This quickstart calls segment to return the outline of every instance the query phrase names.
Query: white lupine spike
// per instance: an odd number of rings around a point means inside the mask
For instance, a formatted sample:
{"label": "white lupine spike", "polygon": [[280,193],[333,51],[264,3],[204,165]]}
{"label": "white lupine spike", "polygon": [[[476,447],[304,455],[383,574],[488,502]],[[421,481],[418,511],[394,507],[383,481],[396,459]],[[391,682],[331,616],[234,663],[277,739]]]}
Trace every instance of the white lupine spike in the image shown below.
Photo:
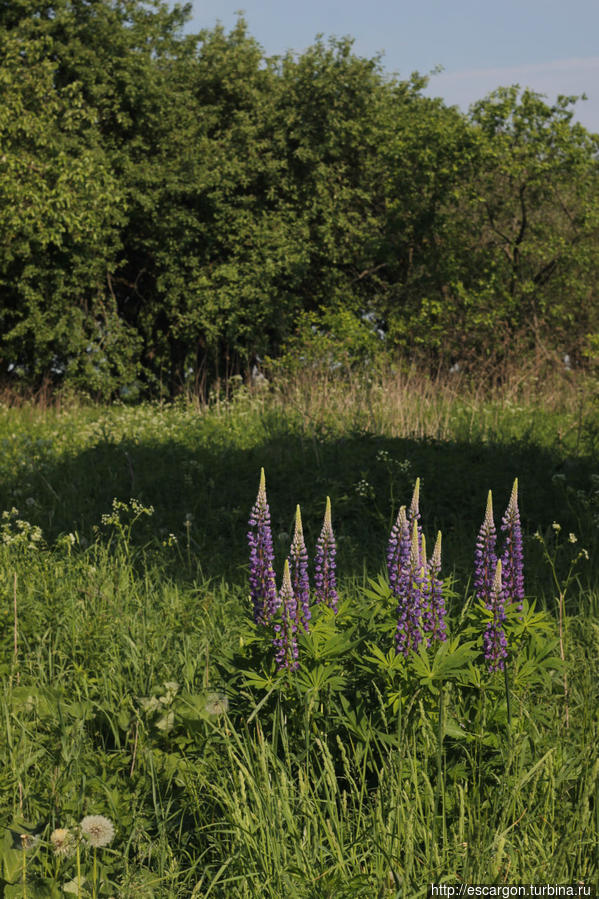
{"label": "white lupine spike", "polygon": [[412,527],[410,558],[410,564],[413,570],[417,571],[420,567],[420,555],[417,523],[414,519]]}
{"label": "white lupine spike", "polygon": [[488,532],[494,529],[493,509],[492,500],[492,491],[489,489],[485,515],[484,522],[484,526],[487,532]]}
{"label": "white lupine spike", "polygon": [[493,583],[493,591],[497,597],[501,593],[502,587],[502,565],[501,560],[498,560]]}
{"label": "white lupine spike", "polygon": [[404,527],[407,523],[406,506],[401,506],[399,510],[396,522],[397,527],[400,533],[402,532]]}
{"label": "white lupine spike", "polygon": [[507,513],[512,513],[517,510],[518,502],[518,478],[515,478],[512,489],[507,509]]}
{"label": "white lupine spike", "polygon": [[296,508],[295,525],[295,529],[294,540],[302,536],[303,536],[303,531],[301,515],[300,507],[299,503]]}
{"label": "white lupine spike", "polygon": [[410,506],[410,516],[413,520],[419,513],[419,498],[420,482],[420,478],[417,478],[415,484],[412,498]]}
{"label": "white lupine spike", "polygon": [[326,499],[326,506],[324,519],[323,526],[323,530],[332,531],[331,503],[329,495]]}

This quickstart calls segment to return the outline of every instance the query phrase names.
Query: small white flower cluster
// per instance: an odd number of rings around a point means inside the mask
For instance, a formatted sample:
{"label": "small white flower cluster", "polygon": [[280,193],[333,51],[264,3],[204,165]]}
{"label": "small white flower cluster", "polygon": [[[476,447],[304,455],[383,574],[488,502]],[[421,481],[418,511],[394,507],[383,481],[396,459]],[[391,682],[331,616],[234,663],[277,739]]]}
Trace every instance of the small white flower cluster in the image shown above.
{"label": "small white flower cluster", "polygon": [[19,546],[28,549],[40,549],[43,543],[43,534],[40,527],[18,517],[20,512],[14,506],[10,511],[4,510],[1,515],[0,534],[0,541],[5,545]]}
{"label": "small white flower cluster", "polygon": [[373,486],[365,479],[363,478],[355,484],[354,489],[357,494],[362,497],[368,499],[374,499],[375,493]]}
{"label": "small white flower cluster", "polygon": [[105,526],[113,525],[117,526],[121,525],[121,513],[129,514],[133,515],[133,520],[136,520],[143,515],[152,516],[155,510],[153,506],[145,506],[137,499],[131,498],[128,504],[113,497],[112,506],[112,512],[101,515],[101,523]]}

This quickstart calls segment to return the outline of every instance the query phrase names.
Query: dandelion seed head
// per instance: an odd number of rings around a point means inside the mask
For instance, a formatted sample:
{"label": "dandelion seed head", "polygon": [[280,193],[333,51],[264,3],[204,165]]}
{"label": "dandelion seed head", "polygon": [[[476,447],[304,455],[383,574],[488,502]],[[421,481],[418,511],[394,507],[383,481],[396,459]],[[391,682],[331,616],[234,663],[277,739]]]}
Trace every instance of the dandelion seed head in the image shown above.
{"label": "dandelion seed head", "polygon": [[211,692],[206,695],[205,710],[208,715],[219,716],[225,714],[228,710],[229,703],[226,694],[219,692]]}
{"label": "dandelion seed head", "polygon": [[75,851],[75,842],[73,834],[68,829],[60,828],[56,828],[50,836],[50,839],[54,852],[57,856],[66,857],[70,856]]}
{"label": "dandelion seed head", "polygon": [[21,845],[23,850],[28,850],[33,848],[39,841],[39,836],[33,834],[25,833],[20,834]]}
{"label": "dandelion seed head", "polygon": [[100,848],[109,844],[114,839],[114,826],[111,820],[104,816],[100,815],[93,815],[89,816],[85,816],[80,823],[81,832],[88,840],[91,845],[95,848]]}

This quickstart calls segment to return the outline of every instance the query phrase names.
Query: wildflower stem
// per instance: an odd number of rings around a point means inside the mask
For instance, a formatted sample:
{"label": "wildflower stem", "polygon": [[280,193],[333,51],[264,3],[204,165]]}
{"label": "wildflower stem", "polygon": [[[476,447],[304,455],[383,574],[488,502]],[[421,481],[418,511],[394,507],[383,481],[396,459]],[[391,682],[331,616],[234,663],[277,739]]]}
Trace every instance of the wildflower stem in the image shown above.
{"label": "wildflower stem", "polygon": [[437,776],[435,788],[433,820],[433,842],[436,842],[437,818],[442,779],[442,752],[444,736],[445,698],[445,684],[441,686],[439,697],[438,716],[437,747]]}
{"label": "wildflower stem", "polygon": [[17,574],[15,570],[14,574],[13,589],[13,601],[14,623],[14,632],[13,636],[14,640],[13,657],[14,665],[16,673],[16,681],[18,686],[20,679],[20,673],[18,670],[18,617],[17,594]]}
{"label": "wildflower stem", "polygon": [[508,728],[511,729],[512,718],[511,711],[511,695],[509,681],[507,661],[504,667],[504,678],[506,698]]}
{"label": "wildflower stem", "polygon": [[[22,849],[22,871],[23,893],[23,899],[27,899],[27,888],[26,865],[26,854],[25,845],[23,842]],[[16,574],[15,577],[16,580]]]}
{"label": "wildflower stem", "polygon": [[97,850],[94,845],[93,858],[93,882],[92,893],[93,899],[96,899],[97,895]]}
{"label": "wildflower stem", "polygon": [[76,850],[77,880],[77,895],[78,899],[80,899],[81,893],[81,875],[80,852],[80,843],[78,838]]}
{"label": "wildflower stem", "polygon": [[567,671],[565,663],[565,630],[566,622],[565,599],[565,591],[560,591],[558,600],[559,616],[559,635],[560,655],[564,668],[563,682],[564,686],[565,714],[565,723],[566,729],[569,729],[569,707],[568,688]]}

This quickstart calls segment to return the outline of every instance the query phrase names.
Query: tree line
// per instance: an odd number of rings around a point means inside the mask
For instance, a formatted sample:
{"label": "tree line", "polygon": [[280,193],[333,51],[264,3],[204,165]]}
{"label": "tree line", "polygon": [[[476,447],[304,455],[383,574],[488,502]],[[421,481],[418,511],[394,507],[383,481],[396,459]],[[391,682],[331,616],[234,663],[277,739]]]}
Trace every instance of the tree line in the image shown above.
{"label": "tree line", "polygon": [[154,0],[0,0],[0,379],[27,384],[68,383],[95,396],[176,394],[187,386],[248,371],[256,356],[278,356],[306,327],[344,332],[359,345],[378,331],[387,350],[415,357],[432,366],[457,362],[470,366],[545,349],[581,360],[599,334],[599,139],[573,120],[574,97],[561,96],[553,103],[529,90],[502,87],[464,112],[423,94],[427,78],[387,76],[379,58],[359,58],[348,39],[318,40],[303,53],[268,58],[241,18],[229,32],[220,26],[191,35],[184,31],[191,9]]}

